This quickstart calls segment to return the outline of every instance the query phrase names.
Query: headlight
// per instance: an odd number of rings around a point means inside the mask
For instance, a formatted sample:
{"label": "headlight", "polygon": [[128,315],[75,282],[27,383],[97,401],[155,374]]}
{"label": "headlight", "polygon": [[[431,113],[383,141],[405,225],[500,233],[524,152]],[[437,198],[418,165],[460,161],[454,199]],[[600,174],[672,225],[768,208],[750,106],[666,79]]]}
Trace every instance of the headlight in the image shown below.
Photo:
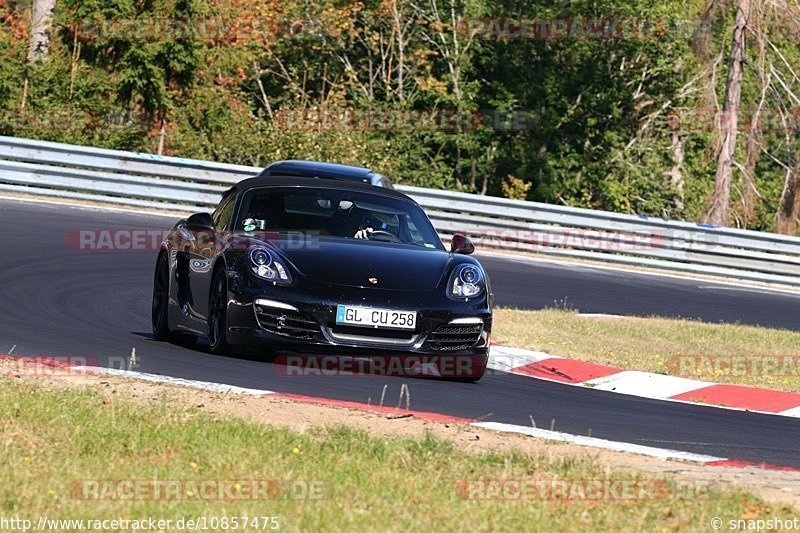
{"label": "headlight", "polygon": [[485,289],[485,276],[481,268],[477,266],[469,264],[464,264],[455,268],[448,282],[447,293],[449,297],[457,299],[468,299],[480,295]]}
{"label": "headlight", "polygon": [[260,278],[280,284],[287,284],[291,283],[291,277],[287,269],[283,263],[273,252],[262,246],[251,246],[247,252],[250,268],[253,273]]}

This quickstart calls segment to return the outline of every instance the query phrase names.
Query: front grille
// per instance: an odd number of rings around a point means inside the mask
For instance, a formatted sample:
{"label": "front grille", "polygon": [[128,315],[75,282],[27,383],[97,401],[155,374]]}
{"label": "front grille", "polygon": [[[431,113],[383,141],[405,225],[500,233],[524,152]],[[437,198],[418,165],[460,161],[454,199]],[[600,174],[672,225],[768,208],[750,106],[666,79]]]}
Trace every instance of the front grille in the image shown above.
{"label": "front grille", "polygon": [[316,322],[303,313],[290,310],[278,309],[255,305],[256,317],[260,326],[271,334],[302,339],[309,339],[315,336],[319,332],[319,328]]}
{"label": "front grille", "polygon": [[431,350],[438,351],[458,351],[467,349],[475,345],[480,339],[483,328],[483,324],[468,325],[459,325],[453,324],[441,326],[428,335],[428,346]]}

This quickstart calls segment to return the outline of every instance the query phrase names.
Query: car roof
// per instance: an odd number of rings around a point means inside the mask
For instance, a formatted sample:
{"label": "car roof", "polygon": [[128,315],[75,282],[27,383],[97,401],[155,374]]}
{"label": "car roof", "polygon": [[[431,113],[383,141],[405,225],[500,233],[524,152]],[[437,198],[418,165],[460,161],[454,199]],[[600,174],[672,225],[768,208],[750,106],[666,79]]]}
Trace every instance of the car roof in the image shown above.
{"label": "car roof", "polygon": [[253,188],[266,187],[322,188],[365,192],[382,195],[405,200],[416,203],[412,198],[397,190],[381,187],[377,187],[366,182],[355,180],[329,179],[318,177],[314,177],[274,175],[260,175],[255,177],[242,180],[232,188],[240,193]]}
{"label": "car roof", "polygon": [[359,181],[389,188],[394,188],[390,179],[368,168],[334,163],[305,160],[284,160],[272,163],[265,168],[260,175],[264,176],[271,175],[301,176],[334,179]]}
{"label": "car roof", "polygon": [[299,160],[285,160],[272,163],[264,169],[264,173],[268,173],[272,175],[294,175],[294,173],[301,173],[310,177],[322,177],[345,178],[357,180],[369,180],[369,176],[375,173],[368,168],[341,164],[315,161]]}

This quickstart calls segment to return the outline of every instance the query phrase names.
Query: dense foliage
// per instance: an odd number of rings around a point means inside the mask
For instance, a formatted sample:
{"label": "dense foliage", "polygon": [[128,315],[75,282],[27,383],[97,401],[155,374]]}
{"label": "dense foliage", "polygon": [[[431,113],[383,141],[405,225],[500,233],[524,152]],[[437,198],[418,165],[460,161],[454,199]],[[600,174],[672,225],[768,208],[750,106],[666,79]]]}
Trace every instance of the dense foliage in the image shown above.
{"label": "dense foliage", "polygon": [[[310,158],[368,165],[402,183],[673,218],[702,220],[713,186],[719,132],[701,110],[717,108],[723,94],[735,5],[729,2],[617,0],[585,1],[465,0],[58,0],[47,60],[28,61],[30,3],[19,0],[0,0],[0,107],[5,134],[256,165],[283,158]],[[732,191],[732,225],[772,230],[792,172],[798,172],[798,123],[779,126],[750,131],[742,124]],[[800,53],[790,6],[754,0],[754,23],[742,93],[742,109],[781,110],[798,121]],[[329,117],[345,112],[361,116],[398,117],[401,110],[471,112],[483,119],[465,127],[404,127],[394,124],[363,128],[351,123],[315,124],[314,113]],[[568,20],[570,35],[510,40],[487,30],[486,19]],[[636,22],[640,29],[596,38],[574,22],[589,19]],[[178,20],[171,29],[156,28],[153,21]]]}

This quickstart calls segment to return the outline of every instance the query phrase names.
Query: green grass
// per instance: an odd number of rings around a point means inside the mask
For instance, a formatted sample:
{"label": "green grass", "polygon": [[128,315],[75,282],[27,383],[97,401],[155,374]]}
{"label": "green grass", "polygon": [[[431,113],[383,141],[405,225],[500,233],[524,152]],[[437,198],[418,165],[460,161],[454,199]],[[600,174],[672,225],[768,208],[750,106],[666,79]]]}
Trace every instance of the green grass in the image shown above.
{"label": "green grass", "polygon": [[[570,310],[525,311],[510,309],[495,309],[492,341],[507,345],[543,351],[556,355],[629,369],[669,374],[716,382],[733,383],[800,392],[800,333],[786,330],[727,324],[711,324],[694,321],[658,318],[627,318],[582,316]],[[793,364],[773,370],[763,366],[764,357],[783,356]],[[744,367],[733,367],[734,356],[744,363]],[[690,363],[681,369],[681,361]],[[722,362],[708,365],[709,360]]]}
{"label": "green grass", "polygon": [[[764,503],[744,493],[704,489],[699,497],[691,497],[664,480],[680,497],[618,501],[478,501],[461,499],[455,489],[458,480],[554,478],[570,480],[639,479],[642,483],[658,479],[601,467],[591,459],[557,458],[557,446],[547,456],[516,453],[468,453],[437,437],[383,439],[344,426],[301,433],[262,425],[243,419],[217,417],[193,408],[182,408],[168,395],[145,407],[123,398],[111,398],[91,390],[60,389],[52,390],[19,381],[0,380],[0,435],[4,451],[0,458],[0,497],[3,516],[98,519],[151,517],[164,519],[197,516],[278,516],[282,530],[514,530],[636,530],[681,531],[707,530],[711,517],[789,516],[797,511]],[[330,492],[324,500],[198,501],[79,501],[69,489],[73,482],[87,480],[157,479],[162,480],[318,480],[329,484]]]}

